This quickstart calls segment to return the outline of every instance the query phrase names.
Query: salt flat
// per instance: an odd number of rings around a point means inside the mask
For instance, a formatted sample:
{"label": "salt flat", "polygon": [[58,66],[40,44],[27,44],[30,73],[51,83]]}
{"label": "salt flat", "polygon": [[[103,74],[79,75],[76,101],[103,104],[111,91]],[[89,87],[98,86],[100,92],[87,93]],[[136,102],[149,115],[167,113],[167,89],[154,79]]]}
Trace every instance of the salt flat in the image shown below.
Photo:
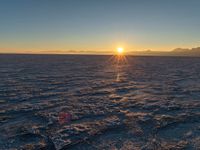
{"label": "salt flat", "polygon": [[[143,150],[150,149],[200,149],[200,58],[175,57],[139,57],[129,56],[126,63],[122,62],[118,64],[112,61],[109,56],[64,55],[0,55],[0,149],[55,149],[59,150],[72,149],[118,149],[122,150],[133,149]],[[60,122],[60,113],[70,114],[71,118],[66,122]]]}

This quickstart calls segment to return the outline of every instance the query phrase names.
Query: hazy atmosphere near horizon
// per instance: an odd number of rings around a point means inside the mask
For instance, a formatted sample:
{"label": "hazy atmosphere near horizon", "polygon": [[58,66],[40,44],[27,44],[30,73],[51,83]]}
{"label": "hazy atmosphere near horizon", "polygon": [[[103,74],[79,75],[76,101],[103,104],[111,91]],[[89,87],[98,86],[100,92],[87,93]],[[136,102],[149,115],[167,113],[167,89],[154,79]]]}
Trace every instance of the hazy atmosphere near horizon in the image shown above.
{"label": "hazy atmosphere near horizon", "polygon": [[0,150],[200,150],[200,29],[200,0],[0,0]]}
{"label": "hazy atmosphere near horizon", "polygon": [[1,0],[0,3],[0,52],[3,53],[85,53],[112,53],[116,47],[124,47],[127,52],[132,51],[142,51],[146,50],[161,51],[170,51],[176,48],[193,48],[199,46],[200,32],[199,28],[200,24],[199,13],[200,0],[124,0],[126,1],[118,0],[58,0]]}

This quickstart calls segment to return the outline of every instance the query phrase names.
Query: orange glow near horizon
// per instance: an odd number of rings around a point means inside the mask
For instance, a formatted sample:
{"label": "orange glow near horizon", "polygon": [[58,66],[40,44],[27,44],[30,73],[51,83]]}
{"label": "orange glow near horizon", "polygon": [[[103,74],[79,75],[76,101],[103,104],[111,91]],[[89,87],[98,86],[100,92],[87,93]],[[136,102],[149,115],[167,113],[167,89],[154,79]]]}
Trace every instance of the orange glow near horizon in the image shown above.
{"label": "orange glow near horizon", "polygon": [[124,48],[120,47],[118,47],[117,50],[117,54],[119,55],[123,55],[124,53]]}
{"label": "orange glow near horizon", "polygon": [[[104,45],[106,46],[102,48],[101,46],[97,45],[93,46],[91,43],[91,47],[87,46],[73,46],[73,45],[68,47],[63,44],[59,45],[48,43],[43,44],[45,45],[33,45],[33,47],[30,43],[30,46],[16,45],[12,43],[8,43],[13,46],[10,46],[4,45],[0,43],[0,53],[11,53],[36,54],[105,54],[124,55],[128,55],[135,52],[144,52],[148,50],[159,52],[169,52],[177,48],[183,48],[190,49],[199,46],[193,46],[198,44],[188,45],[176,45],[178,46],[173,45],[165,46],[161,46],[159,45],[155,47],[154,45],[145,45],[141,46],[136,44],[133,46],[129,44],[125,43],[120,44],[113,42],[115,43],[108,45]],[[116,47],[117,44],[120,47]]]}

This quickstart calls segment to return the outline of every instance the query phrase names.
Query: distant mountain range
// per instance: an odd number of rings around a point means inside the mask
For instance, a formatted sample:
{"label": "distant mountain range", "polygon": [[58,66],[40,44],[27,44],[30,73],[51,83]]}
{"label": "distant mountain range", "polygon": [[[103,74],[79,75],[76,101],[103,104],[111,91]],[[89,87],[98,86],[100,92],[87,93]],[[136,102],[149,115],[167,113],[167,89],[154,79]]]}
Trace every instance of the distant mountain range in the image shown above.
{"label": "distant mountain range", "polygon": [[[126,52],[127,55],[140,56],[183,56],[196,57],[200,57],[200,47],[195,47],[197,48],[190,48],[192,49],[186,48],[177,48],[173,50],[169,51],[155,51],[151,50],[139,51],[132,51]],[[113,55],[113,53],[108,50],[106,51],[92,51],[84,50],[86,51],[80,50],[66,50],[68,51],[62,50],[54,50],[50,51],[41,51],[38,53],[35,54],[76,54],[83,55],[81,54],[88,55]],[[36,53],[26,52],[20,54],[34,54]],[[6,54],[12,54],[12,53],[3,53]]]}
{"label": "distant mountain range", "polygon": [[158,51],[150,51],[152,50],[140,51],[131,52],[128,54],[133,55],[137,55],[152,56],[193,56],[200,57],[200,47],[195,47],[197,48],[186,49],[188,48],[177,48],[171,51],[166,52]]}

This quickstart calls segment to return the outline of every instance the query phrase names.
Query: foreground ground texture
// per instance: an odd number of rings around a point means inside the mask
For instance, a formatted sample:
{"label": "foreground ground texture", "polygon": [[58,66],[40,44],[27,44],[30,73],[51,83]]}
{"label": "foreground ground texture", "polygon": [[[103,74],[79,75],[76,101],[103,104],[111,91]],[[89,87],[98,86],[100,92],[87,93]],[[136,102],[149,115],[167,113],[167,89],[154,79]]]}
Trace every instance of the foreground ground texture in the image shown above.
{"label": "foreground ground texture", "polygon": [[[200,149],[200,58],[159,57],[127,57],[127,62],[121,62],[117,65],[109,56],[82,56],[30,55],[0,55],[0,149],[35,149],[64,150],[68,149],[95,150],[109,149],[130,150],[137,150]],[[70,114],[71,118],[67,121],[60,121],[59,114],[62,113]]]}

